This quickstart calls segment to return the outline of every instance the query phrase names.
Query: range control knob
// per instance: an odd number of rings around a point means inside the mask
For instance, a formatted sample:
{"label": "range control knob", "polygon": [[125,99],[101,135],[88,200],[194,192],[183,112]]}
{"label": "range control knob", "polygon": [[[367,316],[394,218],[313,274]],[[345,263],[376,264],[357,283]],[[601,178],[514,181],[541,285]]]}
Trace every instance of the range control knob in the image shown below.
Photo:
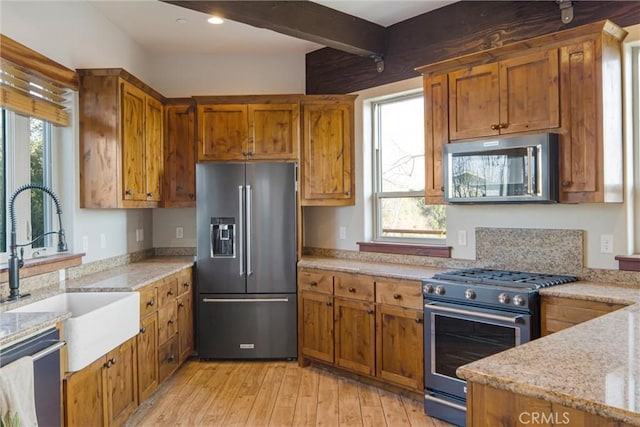
{"label": "range control knob", "polygon": [[437,286],[435,289],[435,293],[442,296],[443,294],[444,296],[446,292],[444,287],[442,286]]}
{"label": "range control knob", "polygon": [[525,305],[525,299],[521,295],[517,295],[513,297],[513,304],[516,305],[521,306]]}
{"label": "range control knob", "polygon": [[510,298],[509,295],[505,293],[501,293],[500,295],[499,293],[498,299],[499,303],[503,304],[507,304],[510,302]]}
{"label": "range control knob", "polygon": [[475,291],[471,289],[467,289],[464,294],[466,299],[472,299],[472,300],[476,298],[476,293]]}
{"label": "range control knob", "polygon": [[426,293],[433,293],[434,291],[434,287],[431,285],[428,284],[423,286],[423,292]]}

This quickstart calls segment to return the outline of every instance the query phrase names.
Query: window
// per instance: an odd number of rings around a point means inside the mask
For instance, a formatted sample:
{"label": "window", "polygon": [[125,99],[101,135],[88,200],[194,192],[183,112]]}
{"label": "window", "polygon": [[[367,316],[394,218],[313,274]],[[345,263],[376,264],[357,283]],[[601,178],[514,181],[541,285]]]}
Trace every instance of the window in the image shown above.
{"label": "window", "polygon": [[374,239],[380,241],[410,242],[440,244],[444,243],[446,237],[445,224],[445,211],[443,205],[427,205],[424,198],[425,188],[424,129],[423,98],[421,94],[411,94],[372,103],[373,119],[374,187]]}
{"label": "window", "polygon": [[[2,172],[2,184],[0,196],[4,201],[1,219],[2,229],[7,231],[3,234],[1,252],[7,252],[9,248],[7,238],[10,232],[10,224],[8,206],[13,189],[28,183],[36,183],[51,187],[52,166],[51,157],[52,135],[50,123],[41,119],[20,115],[8,110],[0,109],[2,142],[3,147],[0,168]],[[17,242],[21,244],[29,242],[47,232],[55,231],[52,219],[53,209],[50,198],[45,196],[41,191],[31,191],[31,198],[28,192],[21,193],[15,200],[14,206],[16,219]],[[27,257],[29,256],[28,248],[37,249],[55,245],[54,239],[49,236],[35,241],[25,249]]]}

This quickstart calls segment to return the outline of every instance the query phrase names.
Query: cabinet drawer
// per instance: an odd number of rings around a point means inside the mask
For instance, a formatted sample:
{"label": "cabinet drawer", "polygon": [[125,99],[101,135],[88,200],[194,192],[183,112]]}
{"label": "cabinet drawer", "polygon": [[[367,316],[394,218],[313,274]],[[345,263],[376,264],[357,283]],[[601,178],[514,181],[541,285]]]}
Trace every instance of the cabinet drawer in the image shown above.
{"label": "cabinet drawer", "polygon": [[193,284],[192,269],[190,268],[182,271],[178,273],[177,278],[177,290],[178,296],[182,295],[192,290]]}
{"label": "cabinet drawer", "polygon": [[164,307],[167,303],[174,302],[177,296],[178,292],[178,280],[176,276],[170,276],[162,281],[162,284],[158,286],[158,308]]}
{"label": "cabinet drawer", "polygon": [[423,299],[421,282],[417,281],[386,279],[376,279],[375,284],[376,303],[381,303],[409,308],[421,311]]}
{"label": "cabinet drawer", "polygon": [[366,301],[374,301],[374,282],[373,277],[369,276],[350,274],[342,274],[334,276],[334,295]]}
{"label": "cabinet drawer", "polygon": [[172,339],[159,347],[158,360],[159,364],[158,369],[159,382],[161,383],[177,368],[179,363],[178,350],[178,339],[176,335]]}
{"label": "cabinet drawer", "polygon": [[311,291],[331,294],[333,291],[333,277],[330,273],[326,273],[318,271],[302,270],[298,270],[298,288],[299,292],[306,290]]}
{"label": "cabinet drawer", "polygon": [[141,319],[156,310],[158,306],[157,289],[155,285],[150,285],[140,290],[140,317]]}
{"label": "cabinet drawer", "polygon": [[175,336],[177,332],[177,304],[174,298],[172,303],[166,305],[160,309],[158,314],[159,322],[158,330],[159,336],[159,342],[163,343],[168,340]]}

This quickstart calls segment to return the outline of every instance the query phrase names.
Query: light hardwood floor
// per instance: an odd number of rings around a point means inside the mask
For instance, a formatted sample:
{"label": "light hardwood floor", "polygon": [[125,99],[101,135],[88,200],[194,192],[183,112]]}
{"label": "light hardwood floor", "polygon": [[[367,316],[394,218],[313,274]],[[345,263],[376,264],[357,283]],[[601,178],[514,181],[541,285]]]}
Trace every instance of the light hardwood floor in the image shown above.
{"label": "light hardwood floor", "polygon": [[348,379],[314,367],[300,368],[296,362],[210,362],[188,361],[147,400],[138,409],[128,422],[126,426],[305,426],[411,426],[444,427],[450,424],[425,416],[421,402]]}

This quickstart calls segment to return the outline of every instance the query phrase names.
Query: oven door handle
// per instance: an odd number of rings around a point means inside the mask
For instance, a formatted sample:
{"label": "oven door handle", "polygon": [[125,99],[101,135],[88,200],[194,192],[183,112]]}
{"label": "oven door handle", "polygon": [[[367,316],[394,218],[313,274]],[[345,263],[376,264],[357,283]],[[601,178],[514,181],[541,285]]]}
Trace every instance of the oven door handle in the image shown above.
{"label": "oven door handle", "polygon": [[460,411],[466,411],[466,406],[454,403],[447,400],[442,399],[429,394],[424,394],[425,400],[429,400],[434,402],[440,404],[453,408]]}
{"label": "oven door handle", "polygon": [[457,308],[440,306],[435,303],[429,303],[425,304],[425,308],[429,308],[438,311],[447,312],[462,315],[467,315],[481,318],[486,319],[506,322],[513,323],[518,323],[522,320],[522,315],[517,315],[513,317],[494,314],[475,311],[466,310]]}

